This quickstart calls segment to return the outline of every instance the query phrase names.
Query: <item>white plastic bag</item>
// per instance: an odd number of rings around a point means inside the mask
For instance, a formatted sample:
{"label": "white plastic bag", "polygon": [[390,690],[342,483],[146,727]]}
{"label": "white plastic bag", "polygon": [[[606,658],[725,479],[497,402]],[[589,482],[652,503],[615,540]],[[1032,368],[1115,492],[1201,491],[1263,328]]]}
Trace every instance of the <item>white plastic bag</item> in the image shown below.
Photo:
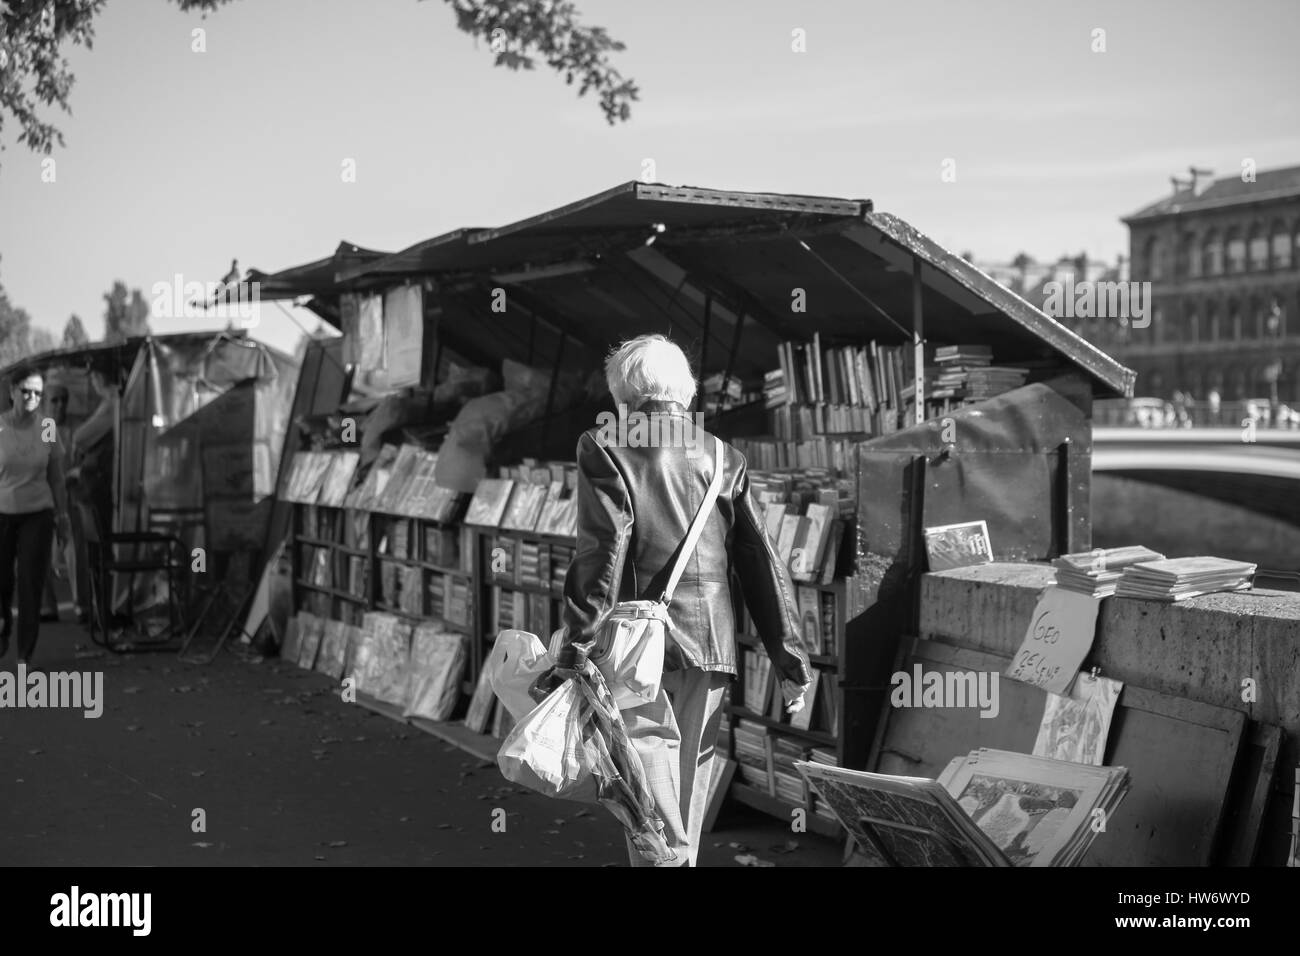
{"label": "white plastic bag", "polygon": [[537,636],[521,630],[509,629],[500,632],[484,665],[493,690],[516,722],[523,720],[538,704],[527,692],[538,676],[553,665],[553,661]]}
{"label": "white plastic bag", "polygon": [[567,680],[527,714],[513,729],[498,752],[498,767],[507,779],[550,797],[593,803],[598,802],[598,784],[592,772],[591,755],[584,740],[586,699],[575,680]]}

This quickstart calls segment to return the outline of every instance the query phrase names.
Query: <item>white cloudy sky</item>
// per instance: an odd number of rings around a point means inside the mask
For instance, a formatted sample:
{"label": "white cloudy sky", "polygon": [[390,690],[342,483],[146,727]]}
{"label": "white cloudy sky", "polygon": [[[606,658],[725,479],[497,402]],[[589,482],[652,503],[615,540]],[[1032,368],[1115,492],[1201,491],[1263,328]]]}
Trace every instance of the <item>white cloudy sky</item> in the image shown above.
{"label": "white cloudy sky", "polygon": [[[610,128],[594,103],[545,69],[518,74],[492,67],[490,51],[455,29],[450,7],[435,0],[238,0],[203,22],[162,0],[108,3],[92,50],[69,51],[77,79],[53,183],[41,183],[41,159],[18,147],[9,122],[0,159],[0,278],[13,300],[56,334],[75,311],[95,337],[102,332],[102,294],[116,278],[145,291],[177,273],[200,282],[220,279],[232,260],[269,271],[328,255],[340,240],[392,250],[457,227],[506,223],[639,177],[647,157],[664,183],[869,198],[957,251],[971,249],[982,259],[1007,260],[1022,248],[1043,259],[1083,250],[1107,260],[1128,249],[1121,217],[1165,193],[1169,176],[1197,163],[1229,176],[1249,157],[1262,169],[1300,163],[1300,5],[1293,0],[1088,0],[910,0],[577,0],[583,15],[628,44],[616,64],[642,88],[631,122]],[[264,310],[263,334],[276,345],[291,346],[297,330],[275,310]],[[191,29],[206,28],[207,52],[191,52]],[[356,160],[357,182],[342,182],[341,163]],[[794,29],[806,31],[806,53],[790,50]],[[956,182],[941,180],[942,162],[956,160]],[[1093,53],[1093,30],[1105,29],[1106,52]],[[155,331],[178,331],[186,320],[161,320]]]}

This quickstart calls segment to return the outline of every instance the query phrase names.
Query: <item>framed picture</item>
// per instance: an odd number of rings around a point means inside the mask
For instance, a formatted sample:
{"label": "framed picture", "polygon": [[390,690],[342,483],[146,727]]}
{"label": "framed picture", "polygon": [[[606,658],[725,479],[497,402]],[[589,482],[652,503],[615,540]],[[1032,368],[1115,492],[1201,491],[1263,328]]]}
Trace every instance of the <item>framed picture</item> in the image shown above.
{"label": "framed picture", "polygon": [[981,520],[933,527],[924,529],[928,561],[930,571],[938,571],[974,565],[992,563],[994,559],[986,521]]}

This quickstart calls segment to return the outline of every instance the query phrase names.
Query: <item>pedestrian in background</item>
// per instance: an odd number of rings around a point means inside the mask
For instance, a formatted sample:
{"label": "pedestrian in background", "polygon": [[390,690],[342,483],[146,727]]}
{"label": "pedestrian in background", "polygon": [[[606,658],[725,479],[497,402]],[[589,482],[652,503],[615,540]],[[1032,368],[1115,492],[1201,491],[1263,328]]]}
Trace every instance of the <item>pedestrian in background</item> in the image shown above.
{"label": "pedestrian in background", "polygon": [[60,547],[68,538],[68,514],[62,462],[63,454],[52,422],[43,422],[41,412],[44,388],[43,374],[29,366],[21,366],[11,374],[11,409],[0,414],[0,615],[0,656],[6,653],[14,626],[12,610],[16,570],[18,607],[17,652],[19,661],[29,664],[39,635],[41,597],[50,563],[51,541],[57,532]]}

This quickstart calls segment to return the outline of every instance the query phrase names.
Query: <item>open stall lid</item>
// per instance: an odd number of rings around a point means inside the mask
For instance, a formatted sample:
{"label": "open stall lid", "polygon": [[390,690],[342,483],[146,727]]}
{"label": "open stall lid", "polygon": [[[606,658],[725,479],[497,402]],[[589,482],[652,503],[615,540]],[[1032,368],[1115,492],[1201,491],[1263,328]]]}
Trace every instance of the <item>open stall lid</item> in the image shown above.
{"label": "open stall lid", "polygon": [[[874,211],[870,200],[732,191],[630,181],[573,203],[494,229],[456,229],[388,256],[353,263],[335,276],[343,282],[364,284],[420,276],[430,279],[449,344],[465,355],[525,360],[558,352],[557,338],[594,354],[631,335],[659,329],[692,346],[703,373],[722,371],[751,378],[775,366],[775,346],[784,339],[808,340],[817,332],[825,345],[872,340],[891,345],[910,342],[919,281],[924,340],[933,343],[993,345],[997,362],[1073,365],[1088,376],[1097,397],[1130,396],[1136,374],[896,216]],[[512,306],[499,315],[488,307],[490,292],[504,287]]]}

